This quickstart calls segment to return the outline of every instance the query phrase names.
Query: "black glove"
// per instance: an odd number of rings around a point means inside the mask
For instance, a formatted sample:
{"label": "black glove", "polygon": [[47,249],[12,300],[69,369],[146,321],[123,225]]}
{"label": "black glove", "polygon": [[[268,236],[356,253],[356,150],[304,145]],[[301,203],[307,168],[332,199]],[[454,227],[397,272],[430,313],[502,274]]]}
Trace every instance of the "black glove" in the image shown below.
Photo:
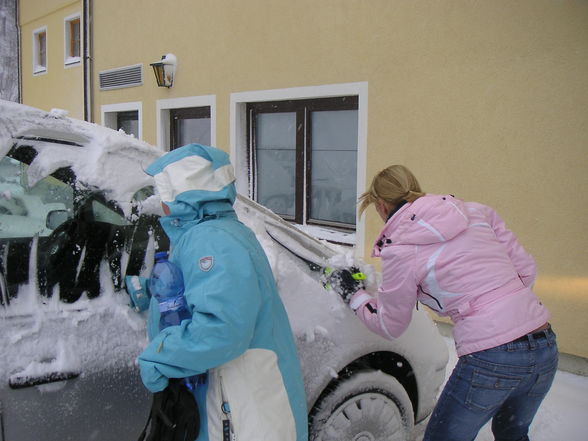
{"label": "black glove", "polygon": [[193,395],[186,387],[182,379],[169,379],[168,387],[162,391],[154,394],[152,406],[148,421],[149,431],[146,438],[147,425],[137,441],[192,441],[196,439],[198,435],[200,427],[200,418],[197,404]]}
{"label": "black glove", "polygon": [[364,281],[366,277],[357,267],[349,267],[351,268],[336,269],[326,268],[323,273],[323,284],[327,289],[331,289],[338,293],[346,304],[349,304],[350,299],[359,289],[365,289]]}

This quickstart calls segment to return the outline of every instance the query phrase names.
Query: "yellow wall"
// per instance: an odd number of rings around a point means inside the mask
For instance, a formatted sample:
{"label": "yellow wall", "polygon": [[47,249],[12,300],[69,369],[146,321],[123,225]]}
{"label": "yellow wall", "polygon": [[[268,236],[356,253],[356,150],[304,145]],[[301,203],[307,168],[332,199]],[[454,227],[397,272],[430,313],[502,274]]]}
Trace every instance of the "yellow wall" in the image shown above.
{"label": "yellow wall", "polygon": [[[19,5],[19,18],[21,37],[21,61],[22,95],[21,99],[23,103],[46,110],[57,108],[68,110],[69,116],[83,119],[83,68],[82,63],[67,68],[64,64],[64,19],[76,13],[82,14],[82,2],[67,0],[20,0]],[[33,31],[42,27],[47,27],[47,72],[43,74],[33,75]]]}
{"label": "yellow wall", "polygon": [[[156,144],[156,99],[209,95],[216,95],[216,145],[227,150],[230,143],[229,116],[230,93],[356,82],[369,83],[367,179],[389,163],[404,163],[414,170],[426,191],[452,193],[461,198],[483,202],[495,207],[539,263],[540,275],[536,286],[538,294],[551,311],[562,351],[588,357],[588,273],[588,236],[585,232],[588,215],[588,1],[542,0],[443,1],[423,0],[249,0],[179,0],[163,4],[154,0],[102,0],[94,2],[94,115],[99,122],[100,105],[142,101],[143,140]],[[143,62],[146,82],[140,87],[99,92],[97,72]],[[172,89],[156,88],[149,64],[170,51],[178,57],[177,77]],[[365,239],[365,256],[381,225],[372,209],[368,211]]]}

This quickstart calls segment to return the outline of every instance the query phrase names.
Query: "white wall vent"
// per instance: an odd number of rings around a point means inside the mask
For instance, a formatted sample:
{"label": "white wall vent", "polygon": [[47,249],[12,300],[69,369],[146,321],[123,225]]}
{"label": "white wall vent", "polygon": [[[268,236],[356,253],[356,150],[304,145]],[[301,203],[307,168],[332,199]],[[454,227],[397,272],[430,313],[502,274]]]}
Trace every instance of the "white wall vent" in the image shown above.
{"label": "white wall vent", "polygon": [[143,64],[138,64],[99,72],[99,86],[100,90],[105,90],[139,86],[143,84]]}

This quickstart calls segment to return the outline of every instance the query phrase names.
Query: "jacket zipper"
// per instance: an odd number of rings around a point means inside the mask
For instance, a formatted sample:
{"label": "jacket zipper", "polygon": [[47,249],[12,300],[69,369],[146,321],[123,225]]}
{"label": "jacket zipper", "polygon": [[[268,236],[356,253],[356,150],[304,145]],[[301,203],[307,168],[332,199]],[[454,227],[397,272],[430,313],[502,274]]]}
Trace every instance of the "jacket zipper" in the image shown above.
{"label": "jacket zipper", "polygon": [[231,416],[231,412],[229,403],[225,396],[223,381],[222,376],[219,372],[219,379],[221,398],[221,410],[225,417],[222,421],[222,425],[223,441],[236,441],[237,439],[235,434]]}

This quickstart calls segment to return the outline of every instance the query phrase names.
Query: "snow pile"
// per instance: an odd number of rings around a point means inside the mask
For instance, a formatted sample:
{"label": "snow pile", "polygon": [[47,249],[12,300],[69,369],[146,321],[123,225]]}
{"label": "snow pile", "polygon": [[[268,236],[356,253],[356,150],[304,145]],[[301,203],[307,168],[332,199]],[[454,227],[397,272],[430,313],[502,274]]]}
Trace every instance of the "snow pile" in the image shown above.
{"label": "snow pile", "polygon": [[69,113],[68,111],[63,109],[53,108],[49,113],[52,117],[57,118],[65,118],[68,114]]}
{"label": "snow pile", "polygon": [[[49,113],[37,109],[6,101],[0,100],[0,157],[4,156],[14,144],[25,138],[28,144],[41,145],[49,142],[42,140],[49,137],[59,139],[70,144],[52,145],[51,151],[39,149],[40,153],[28,169],[29,185],[33,185],[38,181],[61,167],[70,167],[85,185],[92,187],[99,187],[109,192],[109,197],[114,200],[129,201],[134,193],[141,188],[153,184],[151,178],[142,171],[161,154],[159,150],[122,132],[117,132],[102,126],[66,117],[64,111],[54,109]],[[128,166],[129,162],[141,165],[132,167]]]}

